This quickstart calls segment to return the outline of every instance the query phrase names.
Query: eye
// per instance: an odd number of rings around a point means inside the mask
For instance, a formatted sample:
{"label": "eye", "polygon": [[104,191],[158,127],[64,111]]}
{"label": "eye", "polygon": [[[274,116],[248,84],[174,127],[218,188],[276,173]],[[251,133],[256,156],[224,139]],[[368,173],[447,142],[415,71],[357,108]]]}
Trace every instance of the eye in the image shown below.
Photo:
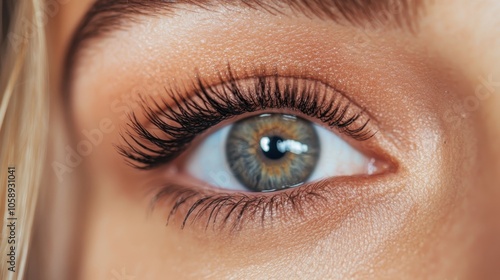
{"label": "eye", "polygon": [[[319,81],[274,75],[264,75],[237,80],[230,70],[228,76],[221,74],[221,79],[214,87],[200,79],[193,83],[196,87],[193,92],[167,90],[165,99],[143,101],[144,116],[149,125],[144,125],[134,113],[130,117],[129,131],[123,135],[124,144],[118,146],[118,150],[132,166],[142,170],[158,169],[162,175],[159,180],[158,193],[152,198],[153,203],[165,202],[170,209],[167,218],[167,224],[171,219],[180,218],[181,229],[190,222],[204,221],[205,229],[210,224],[224,226],[229,223],[231,229],[241,228],[243,224],[255,222],[257,216],[263,225],[281,212],[288,217],[295,213],[298,218],[305,209],[316,209],[334,189],[336,176],[351,179],[359,174],[364,179],[370,175],[388,170],[385,160],[379,160],[378,151],[369,151],[373,158],[360,152],[350,144],[371,139],[374,134],[369,115],[342,93]],[[371,141],[371,148],[378,146]]]}
{"label": "eye", "polygon": [[203,139],[189,156],[186,162],[186,167],[188,174],[201,181],[220,188],[242,191],[264,192],[280,190],[331,177],[376,173],[375,161],[365,156],[352,147],[348,143],[331,131],[302,118],[288,114],[261,114],[246,118],[222,128]]}

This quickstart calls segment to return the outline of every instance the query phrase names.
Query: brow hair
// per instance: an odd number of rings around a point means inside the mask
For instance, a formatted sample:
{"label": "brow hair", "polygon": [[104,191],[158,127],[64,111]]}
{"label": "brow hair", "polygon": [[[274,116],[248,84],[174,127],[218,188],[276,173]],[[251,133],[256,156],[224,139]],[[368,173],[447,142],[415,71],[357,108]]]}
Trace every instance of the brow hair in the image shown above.
{"label": "brow hair", "polygon": [[319,18],[325,20],[332,20],[339,23],[348,23],[357,27],[366,28],[376,27],[391,28],[400,28],[412,30],[417,29],[417,20],[423,9],[423,0],[230,0],[107,0],[97,0],[85,15],[74,33],[65,58],[65,76],[63,80],[63,92],[69,91],[69,85],[71,81],[72,70],[78,53],[90,39],[102,36],[113,31],[123,29],[135,22],[138,16],[173,16],[177,10],[195,7],[210,10],[219,6],[242,6],[252,9],[264,11],[274,15],[283,13],[286,8],[311,18]]}

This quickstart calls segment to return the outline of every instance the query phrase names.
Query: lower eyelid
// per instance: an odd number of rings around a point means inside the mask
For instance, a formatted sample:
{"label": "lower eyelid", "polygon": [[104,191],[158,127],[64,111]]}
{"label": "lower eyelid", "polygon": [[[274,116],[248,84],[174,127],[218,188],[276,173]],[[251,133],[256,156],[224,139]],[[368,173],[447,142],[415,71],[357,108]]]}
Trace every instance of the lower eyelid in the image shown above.
{"label": "lower eyelid", "polygon": [[[269,230],[283,223],[294,225],[325,219],[336,222],[340,222],[354,209],[370,202],[372,198],[378,200],[391,191],[378,187],[382,185],[380,181],[390,178],[392,172],[369,176],[351,176],[331,178],[303,185],[299,187],[272,193],[245,193],[234,191],[218,190],[210,187],[194,186],[182,181],[162,186],[156,193],[152,201],[152,208],[163,213],[168,226],[183,229],[207,230],[219,233],[233,233],[243,230]],[[378,181],[377,187],[371,184]]]}
{"label": "lower eyelid", "polygon": [[227,230],[231,232],[235,230],[241,230],[246,227],[252,228],[256,226],[264,228],[279,220],[284,216],[300,218],[304,213],[306,203],[308,207],[318,207],[321,203],[325,203],[325,199],[319,192],[321,183],[317,182],[316,186],[310,185],[275,193],[257,193],[223,192],[208,190],[197,190],[177,185],[171,185],[164,187],[157,197],[155,197],[155,201],[162,201],[162,205],[167,207],[168,211],[167,220],[167,225],[178,226],[182,229],[191,227],[222,231]]}

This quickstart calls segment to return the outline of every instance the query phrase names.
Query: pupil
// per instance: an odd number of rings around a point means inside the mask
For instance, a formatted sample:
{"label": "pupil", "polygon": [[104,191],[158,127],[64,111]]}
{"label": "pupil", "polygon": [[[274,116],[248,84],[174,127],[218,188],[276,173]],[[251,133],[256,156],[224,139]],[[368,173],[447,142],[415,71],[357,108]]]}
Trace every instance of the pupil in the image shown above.
{"label": "pupil", "polygon": [[284,140],[280,137],[276,136],[272,136],[270,137],[265,137],[261,138],[260,145],[261,150],[266,157],[272,160],[278,160],[285,156],[287,152],[287,151],[280,150],[278,144],[282,142]]}

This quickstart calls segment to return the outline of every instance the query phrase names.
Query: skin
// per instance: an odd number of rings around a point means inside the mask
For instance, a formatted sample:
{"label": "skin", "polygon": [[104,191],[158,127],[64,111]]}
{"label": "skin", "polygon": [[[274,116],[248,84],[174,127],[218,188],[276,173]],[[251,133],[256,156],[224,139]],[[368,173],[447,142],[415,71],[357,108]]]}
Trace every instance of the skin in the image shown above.
{"label": "skin", "polygon": [[[130,28],[94,42],[94,46],[83,55],[76,71],[70,105],[72,119],[69,130],[74,144],[86,138],[80,131],[105,127],[102,140],[68,178],[82,181],[84,190],[78,193],[78,234],[74,235],[75,244],[80,244],[71,275],[86,279],[109,279],[117,272],[143,279],[256,279],[344,279],[348,278],[487,279],[499,274],[500,269],[494,260],[500,259],[500,222],[495,213],[500,213],[500,147],[500,66],[494,61],[500,61],[500,23],[500,3],[493,0],[469,1],[436,0],[428,3],[426,12],[419,21],[420,28],[417,33],[401,30],[369,30],[365,32],[331,22],[297,16],[275,16],[247,9],[183,12],[174,17],[145,18]],[[325,194],[328,202],[315,208],[307,207],[302,217],[274,223],[262,228],[249,223],[239,232],[206,230],[196,224],[181,231],[178,218],[165,227],[169,208],[164,203],[148,215],[148,207],[156,186],[165,179],[166,168],[145,172],[130,168],[112,145],[120,142],[119,132],[129,120],[113,104],[125,104],[134,92],[146,88],[148,94],[170,83],[188,88],[196,67],[200,75],[215,83],[218,72],[226,70],[227,60],[236,73],[242,73],[252,67],[268,69],[274,67],[285,73],[319,79],[340,89],[373,117],[373,128],[379,132],[373,139],[362,143],[343,137],[361,152],[372,154],[394,167],[380,176],[329,180]],[[49,24],[52,84],[59,85],[64,51],[77,24],[92,1],[67,2]],[[61,95],[54,85],[54,99]]]}

